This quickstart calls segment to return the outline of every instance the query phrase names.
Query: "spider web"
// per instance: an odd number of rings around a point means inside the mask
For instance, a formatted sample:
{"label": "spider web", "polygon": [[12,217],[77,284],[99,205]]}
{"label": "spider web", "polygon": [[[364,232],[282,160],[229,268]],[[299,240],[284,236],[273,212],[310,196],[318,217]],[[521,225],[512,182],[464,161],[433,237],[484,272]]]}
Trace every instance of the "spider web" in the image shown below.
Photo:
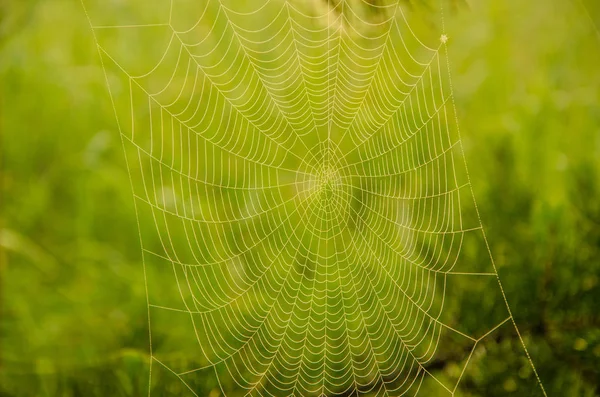
{"label": "spider web", "polygon": [[[209,375],[215,379],[215,389],[226,395],[308,396],[313,395],[418,395],[425,380],[434,380],[439,395],[454,395],[477,345],[505,324],[514,326],[541,390],[545,393],[511,315],[492,258],[474,258],[462,248],[477,243],[487,246],[464,159],[453,97],[445,31],[411,18],[401,3],[346,1],[333,2],[269,1],[259,5],[206,1],[161,0],[150,6],[141,2],[83,2],[95,36],[117,118],[135,200],[144,264],[152,363],[178,378],[195,395],[203,395]],[[502,309],[495,309],[491,322],[469,325],[454,317],[449,293],[481,280],[487,291],[490,284]],[[458,375],[439,378],[427,368],[436,360],[440,344],[466,346]]]}

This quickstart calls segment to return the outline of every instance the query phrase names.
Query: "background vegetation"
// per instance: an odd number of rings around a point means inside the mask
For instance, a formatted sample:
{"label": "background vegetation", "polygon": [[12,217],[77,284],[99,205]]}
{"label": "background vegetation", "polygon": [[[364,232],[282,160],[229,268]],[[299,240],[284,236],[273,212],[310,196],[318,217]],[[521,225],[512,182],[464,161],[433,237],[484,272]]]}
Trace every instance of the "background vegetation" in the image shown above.
{"label": "background vegetation", "polygon": [[[129,181],[101,66],[91,32],[79,3],[70,0],[22,1],[0,1],[0,150],[1,160],[0,289],[0,395],[143,395],[147,386],[147,333],[146,304],[136,222]],[[471,177],[486,231],[511,308],[549,395],[566,396],[600,396],[600,111],[600,35],[597,26],[600,8],[592,2],[507,0],[459,4],[447,18],[457,106]],[[506,358],[520,345],[510,332],[500,332],[474,359],[459,391],[467,396],[528,395],[522,385],[533,376],[527,363]],[[450,351],[434,370],[443,377],[459,368]],[[178,385],[166,381],[155,385],[157,395],[178,394]],[[477,321],[474,313],[465,308],[463,315]]]}

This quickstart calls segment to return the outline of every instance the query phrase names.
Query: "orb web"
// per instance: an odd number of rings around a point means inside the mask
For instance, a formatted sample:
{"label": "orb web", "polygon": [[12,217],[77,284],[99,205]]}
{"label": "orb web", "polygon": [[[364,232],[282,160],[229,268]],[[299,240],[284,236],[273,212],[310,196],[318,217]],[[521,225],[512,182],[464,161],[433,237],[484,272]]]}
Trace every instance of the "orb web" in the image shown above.
{"label": "orb web", "polygon": [[[144,265],[152,365],[166,370],[181,381],[193,396],[216,390],[225,395],[279,396],[364,395],[418,395],[424,380],[434,380],[441,393],[453,396],[477,344],[505,323],[514,323],[507,305],[503,315],[477,329],[466,327],[449,313],[448,291],[474,279],[490,280],[506,303],[493,262],[469,260],[462,249],[467,240],[487,244],[472,194],[455,113],[447,51],[448,37],[443,30],[418,21],[400,2],[270,0],[259,4],[212,0],[201,2],[178,0],[112,3],[82,1],[94,33],[118,123],[135,200]],[[458,376],[440,379],[428,369],[443,343],[467,345]]]}

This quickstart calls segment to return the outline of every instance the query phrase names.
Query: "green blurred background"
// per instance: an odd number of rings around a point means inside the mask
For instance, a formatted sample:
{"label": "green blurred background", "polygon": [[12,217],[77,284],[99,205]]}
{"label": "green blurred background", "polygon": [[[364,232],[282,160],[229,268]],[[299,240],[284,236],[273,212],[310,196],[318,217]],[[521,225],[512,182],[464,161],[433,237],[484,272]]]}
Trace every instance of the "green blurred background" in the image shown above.
{"label": "green blurred background", "polygon": [[[1,158],[0,271],[0,396],[75,395],[145,395],[147,386],[148,338],[145,297],[138,233],[129,180],[107,88],[92,34],[78,0],[5,0],[0,2],[0,154]],[[472,0],[447,11],[450,52],[459,120],[473,187],[494,258],[512,311],[549,396],[600,396],[600,58],[599,5],[592,0],[480,1]],[[518,382],[532,376],[527,362],[507,362],[507,352],[521,348],[515,337],[499,334],[470,364],[472,370],[461,383],[459,391],[468,396],[525,395]],[[451,353],[435,370],[440,373],[457,371]],[[155,385],[156,395],[177,394],[177,386]]]}

